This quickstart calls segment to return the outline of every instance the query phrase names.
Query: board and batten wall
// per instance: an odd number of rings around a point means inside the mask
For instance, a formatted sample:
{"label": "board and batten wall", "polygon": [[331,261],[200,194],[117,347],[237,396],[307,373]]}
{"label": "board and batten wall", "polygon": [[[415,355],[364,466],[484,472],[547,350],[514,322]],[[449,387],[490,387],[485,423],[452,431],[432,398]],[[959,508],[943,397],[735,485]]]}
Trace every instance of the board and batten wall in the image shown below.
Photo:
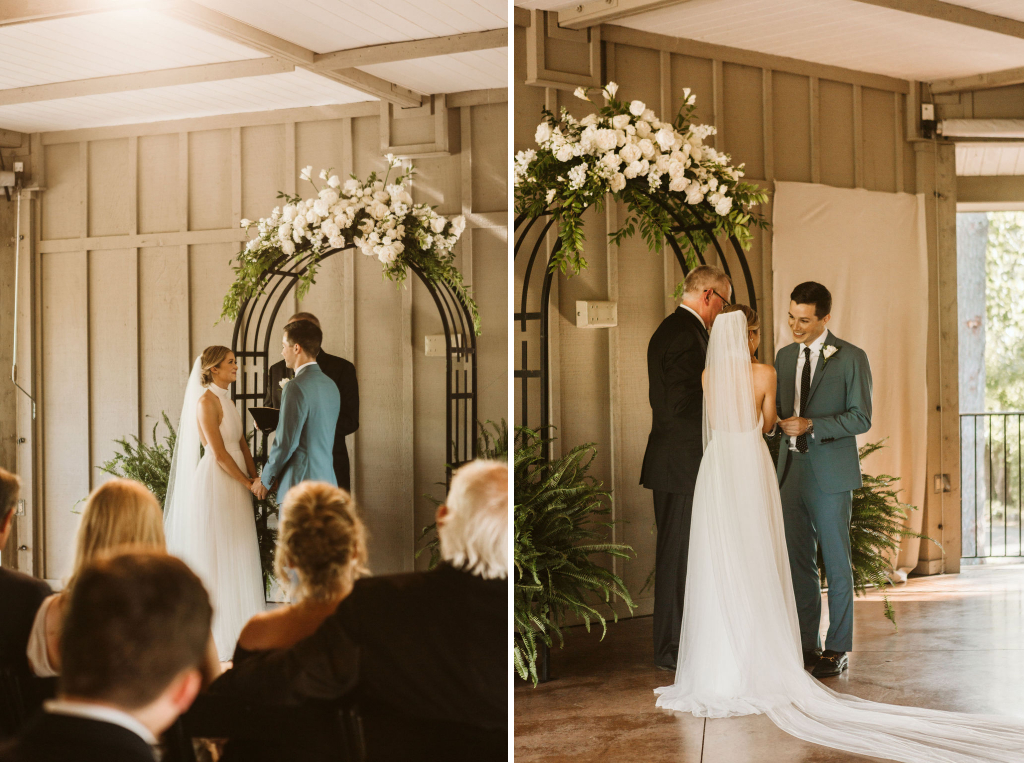
{"label": "board and batten wall", "polygon": [[[716,125],[715,147],[730,154],[735,164],[745,164],[746,179],[772,191],[774,179],[889,192],[930,192],[934,162],[919,175],[916,146],[906,140],[908,97],[917,83],[607,25],[590,34],[554,28],[551,14],[517,11],[515,49],[515,150],[535,147],[534,133],[544,106],[556,113],[563,107],[579,119],[595,108],[572,94],[576,85],[616,81],[620,100],[641,100],[661,116],[676,114],[687,86],[697,97],[694,121]],[[654,607],[651,587],[638,596],[653,569],[656,537],[651,492],[638,485],[650,424],[646,354],[649,338],[674,305],[672,294],[683,275],[673,253],[650,252],[639,235],[613,247],[605,236],[626,218],[623,205],[608,204],[603,213],[586,212],[586,270],[571,279],[559,274],[552,287],[550,417],[561,449],[593,441],[598,449],[591,473],[611,489],[615,539],[635,549],[635,561],[610,560],[638,602],[637,614],[649,614]],[[757,307],[764,327],[760,358],[772,358],[771,232],[757,230],[747,256],[756,292],[749,295],[735,257],[729,256],[736,300]],[[611,300],[618,305],[618,326],[608,329],[577,329],[575,318],[576,300]],[[938,405],[938,314],[930,316],[929,393]],[[520,340],[529,339],[531,368],[538,368],[536,320],[524,334],[515,323],[515,365],[520,368]],[[946,533],[949,572],[959,557],[959,538]],[[515,262],[516,294],[521,294],[529,250]],[[527,312],[539,311],[539,277],[533,276]],[[538,423],[538,389],[534,381],[527,420]],[[929,426],[929,452],[939,449],[938,421]],[[515,388],[515,423],[523,423],[518,383]],[[929,238],[929,256],[934,288],[935,266],[934,236]],[[921,559],[940,557],[939,549],[921,547]],[[589,70],[587,51],[599,37],[600,55],[591,56]],[[955,471],[955,448],[941,471]],[[771,221],[771,201],[759,211]],[[543,48],[543,62],[528,60]],[[934,199],[928,206],[931,223],[935,212]],[[945,192],[955,196],[952,177]],[[948,166],[952,148],[941,155]],[[527,241],[531,249],[537,234],[535,230]],[[550,232],[546,252],[556,240]],[[930,160],[933,145],[924,146]],[[942,523],[936,509],[933,524]],[[955,239],[952,254],[955,274]]]}
{"label": "board and batten wall", "polygon": [[[39,406],[35,428],[24,410],[18,416],[35,456],[34,468],[35,510],[36,575],[58,580],[70,573],[80,500],[108,477],[97,467],[115,453],[117,437],[139,436],[147,441],[164,411],[177,426],[184,387],[194,358],[209,344],[231,345],[233,323],[217,320],[233,274],[230,263],[246,238],[237,221],[267,216],[278,203],[277,191],[315,193],[298,175],[302,167],[330,168],[343,177],[384,171],[379,103],[365,103],[33,135],[29,170],[41,190],[25,214],[35,231],[33,267],[25,288],[32,305],[34,380]],[[445,474],[444,358],[424,357],[424,336],[444,333],[432,298],[414,275],[400,288],[382,278],[379,262],[349,248],[325,261],[311,290],[299,304],[291,295],[282,308],[274,336],[294,309],[313,311],[324,325],[324,348],[355,363],[360,389],[360,426],[349,445],[353,463],[353,491],[369,530],[371,570],[379,574],[413,569],[417,536],[434,515],[427,493],[442,499]],[[479,418],[497,420],[506,417],[507,95],[501,90],[448,95],[449,155],[415,156],[414,200],[434,205],[445,215],[466,214],[468,226],[458,247],[458,263],[480,306],[483,334],[479,339]],[[391,125],[390,134],[416,144],[438,121],[432,117]]]}

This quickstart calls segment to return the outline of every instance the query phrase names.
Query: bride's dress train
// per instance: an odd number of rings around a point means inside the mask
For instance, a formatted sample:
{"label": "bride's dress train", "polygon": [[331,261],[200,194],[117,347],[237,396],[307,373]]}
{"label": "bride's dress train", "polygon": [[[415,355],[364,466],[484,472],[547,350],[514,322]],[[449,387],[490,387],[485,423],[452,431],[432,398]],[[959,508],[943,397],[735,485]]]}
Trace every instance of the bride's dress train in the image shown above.
{"label": "bride's dress train", "polygon": [[871,702],[830,690],[804,671],[776,474],[761,433],[761,421],[755,409],[745,318],[742,313],[727,313],[717,319],[709,341],[705,403],[705,451],[695,489],[684,609],[675,684],[656,689],[658,707],[714,718],[763,713],[785,732],[810,742],[855,753],[911,763],[965,763],[969,761],[1024,761],[1024,720],[949,712]]}
{"label": "bride's dress train", "polygon": [[[230,661],[241,629],[253,615],[265,609],[265,597],[251,493],[218,465],[211,448],[199,457],[198,401],[204,390],[199,381],[200,364],[197,360],[187,387],[171,469],[171,479],[165,503],[165,530],[168,552],[183,559],[202,580],[210,595],[214,611],[212,628],[219,658]],[[211,384],[209,388],[220,398],[223,415],[219,430],[226,449],[244,474],[247,467],[239,444],[243,432],[241,419],[228,391]]]}

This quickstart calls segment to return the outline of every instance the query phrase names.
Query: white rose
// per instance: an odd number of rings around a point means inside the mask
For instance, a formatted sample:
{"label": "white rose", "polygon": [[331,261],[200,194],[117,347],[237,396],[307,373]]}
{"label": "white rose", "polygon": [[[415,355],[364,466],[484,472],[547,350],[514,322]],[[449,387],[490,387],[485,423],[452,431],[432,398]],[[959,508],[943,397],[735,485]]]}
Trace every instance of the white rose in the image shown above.
{"label": "white rose", "polygon": [[460,236],[465,229],[466,225],[466,221],[464,216],[460,215],[452,218],[453,233]]}
{"label": "white rose", "polygon": [[676,136],[672,130],[667,127],[663,127],[655,134],[655,138],[664,153],[673,148]]}
{"label": "white rose", "polygon": [[715,205],[715,212],[721,216],[726,216],[731,210],[733,201],[731,197],[725,196],[723,195]]}
{"label": "white rose", "polygon": [[638,160],[632,162],[624,169],[622,174],[627,178],[634,178],[643,173],[643,168],[644,162]]}
{"label": "white rose", "polygon": [[672,177],[669,186],[669,190],[675,192],[684,192],[686,189],[689,181],[683,176]]}
{"label": "white rose", "polygon": [[618,141],[618,136],[614,130],[607,129],[603,129],[598,132],[596,141],[599,148],[603,151],[608,151],[617,147]]}
{"label": "white rose", "polygon": [[435,233],[441,233],[444,229],[445,224],[447,222],[445,218],[440,216],[431,219],[430,224],[431,230]]}
{"label": "white rose", "polygon": [[655,162],[655,166],[661,174],[663,174],[669,171],[670,160],[668,155],[662,154],[657,157]]}
{"label": "white rose", "polygon": [[644,120],[648,122],[652,122],[656,120],[656,115],[653,110],[649,109],[645,109],[640,116]]}
{"label": "white rose", "polygon": [[688,187],[686,201],[689,204],[694,205],[698,204],[703,200],[704,196],[699,185],[695,183]]}
{"label": "white rose", "polygon": [[295,253],[296,249],[295,244],[290,240],[282,242],[281,247],[283,253],[287,255],[291,255]]}
{"label": "white rose", "polygon": [[617,130],[624,130],[626,126],[630,124],[630,119],[629,115],[622,114],[616,115],[612,118],[612,125]]}
{"label": "white rose", "polygon": [[637,145],[645,159],[652,159],[655,153],[654,144],[649,138],[643,138]]}
{"label": "white rose", "polygon": [[308,223],[304,214],[300,214],[296,216],[293,222],[293,228],[298,229],[304,229]]}
{"label": "white rose", "polygon": [[298,228],[293,229],[291,240],[295,243],[298,244],[302,242],[304,231]]}
{"label": "white rose", "polygon": [[377,254],[380,261],[385,264],[390,264],[395,260],[397,255],[392,247],[388,245],[382,245]]}
{"label": "white rose", "polygon": [[623,173],[616,172],[610,179],[610,188],[612,192],[618,192],[625,188],[626,183],[626,179]]}
{"label": "white rose", "polygon": [[345,244],[345,238],[339,235],[340,236],[334,236],[329,239],[329,243],[332,248],[339,249],[344,248]]}
{"label": "white rose", "polygon": [[549,189],[546,194],[546,203],[549,204],[552,202],[555,197],[556,193],[556,189]]}
{"label": "white rose", "polygon": [[337,189],[341,185],[341,181],[337,175],[332,175],[328,180],[328,185],[332,188]]}
{"label": "white rose", "polygon": [[331,187],[326,187],[319,192],[319,198],[325,202],[329,206],[331,206],[338,202],[340,198],[339,194]]}
{"label": "white rose", "polygon": [[316,224],[319,220],[319,216],[314,205],[314,208],[308,211],[305,216],[305,221],[309,224]]}
{"label": "white rose", "polygon": [[621,157],[614,152],[610,152],[601,157],[600,163],[612,170],[617,170],[622,162]]}
{"label": "white rose", "polygon": [[596,126],[598,119],[596,114],[591,113],[585,116],[580,122],[581,125],[586,126]]}
{"label": "white rose", "polygon": [[642,155],[641,149],[635,144],[627,144],[620,149],[619,154],[624,162],[629,164],[640,159]]}
{"label": "white rose", "polygon": [[639,100],[635,100],[630,103],[629,110],[632,115],[639,117],[645,112],[646,108],[646,104]]}
{"label": "white rose", "polygon": [[279,381],[279,387],[283,390],[285,386],[289,383],[290,379],[286,378],[284,378]]}
{"label": "white rose", "polygon": [[697,146],[693,146],[690,151],[690,155],[694,162],[699,162],[703,157],[703,151],[701,147]]}
{"label": "white rose", "polygon": [[379,220],[384,218],[388,212],[388,207],[383,203],[375,201],[369,208],[369,212],[373,218]]}
{"label": "white rose", "polygon": [[297,211],[294,205],[289,204],[284,207],[282,213],[282,217],[286,222],[290,222],[295,219],[296,213]]}
{"label": "white rose", "polygon": [[719,181],[717,178],[713,177],[709,179],[708,184],[710,190],[715,191],[718,189]]}
{"label": "white rose", "polygon": [[240,222],[240,227],[245,228],[249,227],[253,224],[250,220],[243,218]]}
{"label": "white rose", "polygon": [[555,151],[555,157],[560,161],[565,162],[571,160],[573,157],[573,149],[572,145],[566,143],[558,147]]}
{"label": "white rose", "polygon": [[550,139],[552,134],[552,129],[550,124],[546,121],[539,124],[535,135],[535,141],[540,145],[542,145]]}
{"label": "white rose", "polygon": [[359,181],[353,178],[351,178],[345,182],[342,188],[343,192],[350,196],[355,195],[360,189],[360,185]]}
{"label": "white rose", "polygon": [[285,240],[291,237],[292,231],[292,227],[290,223],[285,223],[280,226],[278,231],[278,235],[281,240]]}
{"label": "white rose", "polygon": [[[315,203],[314,202],[313,212],[320,217],[326,217],[329,212],[329,205],[322,199],[317,199]],[[310,220],[311,223],[316,221]]]}
{"label": "white rose", "polygon": [[636,130],[636,134],[642,138],[647,138],[651,133],[651,127],[649,123],[645,121],[638,121],[635,126]]}

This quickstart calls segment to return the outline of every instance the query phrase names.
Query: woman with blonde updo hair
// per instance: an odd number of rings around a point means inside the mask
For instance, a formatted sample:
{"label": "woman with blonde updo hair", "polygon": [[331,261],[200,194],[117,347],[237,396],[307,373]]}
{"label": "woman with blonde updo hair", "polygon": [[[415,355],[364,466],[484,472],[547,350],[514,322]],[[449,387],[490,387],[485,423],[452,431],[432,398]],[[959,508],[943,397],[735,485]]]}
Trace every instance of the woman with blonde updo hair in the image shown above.
{"label": "woman with blonde updo hair", "polygon": [[174,452],[164,514],[168,552],[185,560],[206,586],[214,607],[213,633],[221,660],[230,660],[240,631],[250,617],[266,608],[265,596],[250,486],[258,476],[238,409],[229,389],[237,377],[238,366],[234,353],[227,347],[216,345],[207,347],[195,361],[186,389]]}
{"label": "woman with blonde updo hair", "polygon": [[[755,356],[760,342],[760,320],[757,312],[749,306],[737,303],[725,307],[720,315],[725,315],[738,312],[742,314],[746,320],[748,349],[750,353],[752,380],[755,403],[762,416],[762,433],[768,433],[773,429],[777,420],[776,399],[777,375],[773,365],[760,363]],[[706,390],[707,378],[707,371],[702,372],[702,385]]]}
{"label": "woman with blonde updo hair", "polygon": [[294,601],[286,606],[254,616],[241,632],[234,657],[236,663],[253,652],[289,647],[312,634],[349,594],[356,579],[368,573],[365,526],[359,517],[353,499],[347,491],[324,482],[305,481],[290,489],[285,497],[281,512],[275,562],[275,570],[281,585]]}
{"label": "woman with blonde updo hair", "polygon": [[753,362],[757,363],[755,355],[757,349],[760,343],[760,330],[761,326],[758,312],[746,305],[737,303],[728,306],[722,311],[722,315],[734,312],[742,312],[746,318],[748,333],[748,342],[750,346],[751,357]]}

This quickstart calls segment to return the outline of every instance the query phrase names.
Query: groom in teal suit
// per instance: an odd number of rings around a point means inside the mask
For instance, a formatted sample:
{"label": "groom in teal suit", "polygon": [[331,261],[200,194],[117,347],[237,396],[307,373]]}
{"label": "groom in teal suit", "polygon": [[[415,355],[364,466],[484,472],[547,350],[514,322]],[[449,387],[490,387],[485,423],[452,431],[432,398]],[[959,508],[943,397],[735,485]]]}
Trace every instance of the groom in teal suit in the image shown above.
{"label": "groom in teal suit", "polygon": [[308,319],[287,323],[284,329],[281,352],[287,367],[295,372],[294,378],[283,384],[279,422],[269,458],[259,478],[253,482],[252,492],[261,499],[274,489],[278,490],[279,502],[293,485],[306,480],[321,481],[337,486],[333,461],[335,430],[340,410],[340,393],[334,381],[321,371],[315,360],[322,342],[322,330]]}
{"label": "groom in teal suit", "polygon": [[[852,491],[862,485],[856,436],[871,429],[872,381],[867,355],[860,349],[828,332],[832,299],[826,287],[813,281],[799,284],[792,292],[788,319],[795,341],[778,352],[775,363],[778,381],[776,402],[782,433],[777,464],[787,545],[805,664],[817,678],[838,675],[849,666],[847,653],[852,647],[854,590],[850,538]],[[821,592],[816,553],[820,545],[828,583],[829,628],[823,652],[820,640]]]}

